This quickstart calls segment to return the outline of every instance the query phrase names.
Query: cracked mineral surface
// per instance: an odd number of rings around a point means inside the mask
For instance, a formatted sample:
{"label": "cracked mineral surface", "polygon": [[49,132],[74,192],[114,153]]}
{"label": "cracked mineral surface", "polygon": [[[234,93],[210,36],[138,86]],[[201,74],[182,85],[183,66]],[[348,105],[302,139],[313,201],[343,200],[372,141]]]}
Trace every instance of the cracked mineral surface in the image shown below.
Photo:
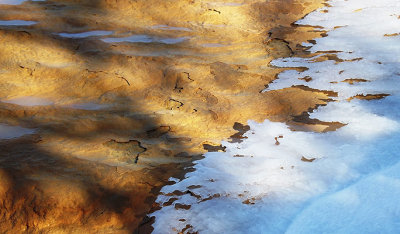
{"label": "cracked mineral surface", "polygon": [[[162,186],[173,183],[168,178],[183,178],[195,161],[208,151],[224,151],[221,140],[241,141],[245,132],[249,130],[246,124],[249,119],[261,122],[266,120],[285,122],[294,129],[321,132],[338,128],[338,123],[312,121],[305,113],[329,102],[333,94],[326,91],[295,86],[267,92],[261,92],[274,81],[279,73],[289,69],[272,66],[270,62],[274,59],[293,56],[308,56],[304,44],[325,36],[325,30],[293,23],[325,4],[323,0],[248,0],[244,1],[170,0],[140,0],[136,1],[82,0],[26,1],[0,0],[0,232],[88,233],[146,233],[151,231],[151,220],[146,215],[159,208],[155,200]],[[180,209],[189,209],[184,205],[175,205]],[[361,95],[357,98],[375,98]]]}

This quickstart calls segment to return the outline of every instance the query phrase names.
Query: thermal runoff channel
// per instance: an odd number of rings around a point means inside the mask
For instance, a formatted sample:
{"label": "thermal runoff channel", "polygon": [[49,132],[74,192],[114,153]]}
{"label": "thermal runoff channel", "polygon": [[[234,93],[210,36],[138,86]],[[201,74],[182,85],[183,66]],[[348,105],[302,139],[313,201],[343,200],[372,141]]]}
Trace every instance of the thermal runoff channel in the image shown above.
{"label": "thermal runoff channel", "polygon": [[[207,233],[399,233],[400,198],[400,124],[400,71],[400,2],[396,0],[332,0],[327,7],[317,10],[301,20],[296,24],[316,26],[327,31],[327,36],[315,39],[313,44],[304,44],[314,56],[306,58],[294,57],[273,60],[272,65],[279,67],[292,68],[281,73],[278,77],[264,92],[300,85],[313,89],[332,91],[337,94],[333,101],[311,113],[310,118],[328,122],[339,122],[345,125],[337,130],[320,133],[292,131],[283,123],[267,121],[260,123],[249,121],[251,130],[244,135],[248,138],[240,143],[223,143],[227,152],[214,152],[205,154],[205,158],[196,162],[195,171],[188,173],[184,180],[171,179],[175,184],[164,187],[158,199],[161,209],[153,213],[155,233],[175,232],[182,229]],[[322,59],[334,55],[336,60]]]}

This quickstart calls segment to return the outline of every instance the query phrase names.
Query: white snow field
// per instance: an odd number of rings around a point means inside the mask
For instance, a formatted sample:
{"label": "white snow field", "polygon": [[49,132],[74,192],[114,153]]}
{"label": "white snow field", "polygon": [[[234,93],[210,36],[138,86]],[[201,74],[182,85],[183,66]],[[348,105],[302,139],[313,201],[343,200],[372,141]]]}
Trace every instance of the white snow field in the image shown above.
{"label": "white snow field", "polygon": [[[162,208],[150,215],[155,216],[154,233],[176,233],[184,229],[203,233],[400,233],[400,35],[400,0],[331,0],[328,7],[315,11],[297,23],[301,25],[320,26],[329,31],[327,37],[316,39],[316,44],[310,47],[310,52],[333,53],[344,62],[328,61],[316,62],[315,58],[286,58],[273,61],[273,65],[283,67],[308,67],[304,72],[289,70],[282,73],[265,91],[280,89],[296,85],[304,85],[311,88],[338,92],[337,100],[313,112],[310,117],[325,121],[338,121],[347,125],[331,133],[292,132],[285,124],[267,121],[260,124],[249,121],[251,130],[245,134],[248,138],[240,143],[222,142],[227,147],[225,152],[206,153],[204,159],[196,162],[195,171],[187,174],[184,180],[171,179],[175,184],[164,187],[157,201]],[[348,99],[354,95],[390,94],[382,100],[368,100]],[[346,79],[363,79],[364,82],[347,83]],[[298,79],[309,75],[313,79],[308,82]],[[170,200],[173,205],[163,204]],[[281,144],[276,145],[275,136]],[[303,157],[314,161],[306,162]]]}

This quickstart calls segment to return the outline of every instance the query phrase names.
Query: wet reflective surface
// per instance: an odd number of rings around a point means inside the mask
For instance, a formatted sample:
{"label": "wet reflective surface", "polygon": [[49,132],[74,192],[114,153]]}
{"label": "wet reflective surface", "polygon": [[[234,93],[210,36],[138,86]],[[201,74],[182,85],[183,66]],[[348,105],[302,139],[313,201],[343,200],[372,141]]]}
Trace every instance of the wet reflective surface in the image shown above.
{"label": "wet reflective surface", "polygon": [[17,20],[0,20],[0,26],[28,26],[36,24],[38,22],[33,21]]}
{"label": "wet reflective surface", "polygon": [[188,37],[170,38],[165,38],[147,35],[133,35],[133,36],[118,38],[110,38],[100,39],[103,41],[109,43],[119,43],[123,42],[138,43],[156,43],[171,44],[175,44],[183,42],[189,39]]}
{"label": "wet reflective surface", "polygon": [[10,139],[20,137],[27,134],[31,134],[35,132],[33,129],[29,129],[18,126],[11,126],[3,124],[0,124],[0,140],[5,139]]}
{"label": "wet reflective surface", "polygon": [[111,31],[87,31],[89,32],[75,33],[59,33],[58,35],[62,37],[71,38],[82,38],[98,36],[107,36],[113,34],[113,32]]}
{"label": "wet reflective surface", "polygon": [[25,2],[43,2],[47,0],[0,0],[0,4],[9,5],[19,5]]}
{"label": "wet reflective surface", "polygon": [[93,103],[81,103],[79,104],[75,104],[67,105],[64,107],[76,109],[89,110],[98,110],[105,109],[111,106],[109,105]]}
{"label": "wet reflective surface", "polygon": [[153,29],[167,30],[174,31],[192,31],[191,29],[183,27],[176,27],[165,25],[155,25],[150,27]]}
{"label": "wet reflective surface", "polygon": [[27,96],[23,97],[20,97],[7,100],[2,100],[2,102],[14,104],[24,106],[43,106],[52,105],[53,103],[53,102],[47,99],[39,97],[31,96]]}

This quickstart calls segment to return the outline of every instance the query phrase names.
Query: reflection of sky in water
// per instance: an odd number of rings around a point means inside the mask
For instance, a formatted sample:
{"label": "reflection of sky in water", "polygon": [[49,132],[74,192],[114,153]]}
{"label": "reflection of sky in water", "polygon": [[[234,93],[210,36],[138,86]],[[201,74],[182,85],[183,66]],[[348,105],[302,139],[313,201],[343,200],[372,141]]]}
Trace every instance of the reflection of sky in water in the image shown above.
{"label": "reflection of sky in water", "polygon": [[3,26],[28,26],[36,24],[38,22],[33,21],[17,20],[0,20],[0,25]]}
{"label": "reflection of sky in water", "polygon": [[7,100],[1,100],[2,102],[14,104],[24,106],[41,106],[52,105],[53,103],[53,102],[47,99],[39,97],[31,96],[27,96],[23,97],[20,97]]}
{"label": "reflection of sky in water", "polygon": [[209,4],[212,6],[221,6],[234,7],[238,7],[244,5],[244,3],[230,2],[214,2]]}
{"label": "reflection of sky in water", "polygon": [[106,104],[88,103],[82,103],[78,104],[74,104],[68,105],[66,107],[75,109],[88,110],[99,110],[104,109],[109,107],[111,106]]}
{"label": "reflection of sky in water", "polygon": [[18,5],[26,1],[27,0],[0,0],[0,4],[13,5]]}
{"label": "reflection of sky in water", "polygon": [[[0,4],[11,5],[18,5],[23,4],[21,3],[28,1],[26,0],[0,0]],[[42,2],[47,0],[32,0],[32,2]]]}
{"label": "reflection of sky in water", "polygon": [[71,38],[82,38],[96,36],[107,36],[113,34],[113,32],[111,31],[87,31],[89,32],[75,33],[59,33],[58,35],[62,37]]}
{"label": "reflection of sky in water", "polygon": [[205,43],[207,44],[202,44],[203,47],[211,47],[209,48],[216,47],[224,47],[228,45],[224,45],[219,43]]}
{"label": "reflection of sky in water", "polygon": [[[1,100],[1,102],[6,103],[14,104],[22,106],[44,106],[55,105],[53,104],[55,103],[48,99],[39,97],[31,96],[23,96],[25,97],[21,97],[5,100]],[[61,105],[61,107],[76,109],[85,110],[99,110],[108,108],[112,105],[106,104],[101,104],[89,102],[87,103],[78,103],[65,105]]]}
{"label": "reflection of sky in water", "polygon": [[34,133],[34,130],[32,129],[23,128],[19,126],[11,126],[3,124],[0,124],[0,139],[7,139],[16,138],[27,134],[31,134]]}
{"label": "reflection of sky in water", "polygon": [[174,27],[166,25],[155,25],[150,28],[163,30],[178,31],[192,31],[191,29],[183,27]]}
{"label": "reflection of sky in water", "polygon": [[[311,52],[322,51],[343,51],[334,54],[345,61],[339,63],[331,60],[294,57],[274,60],[272,64],[279,67],[305,67],[309,70],[286,70],[264,91],[277,90],[297,85],[304,85],[315,89],[335,91],[339,94],[335,102],[331,102],[313,112],[310,117],[326,121],[339,121],[347,125],[334,132],[318,133],[291,131],[286,124],[267,121],[261,123],[249,122],[251,130],[245,134],[248,138],[241,143],[222,142],[227,147],[225,152],[206,153],[204,159],[196,161],[195,171],[187,174],[185,179],[163,188],[157,200],[161,205],[173,198],[177,200],[155,212],[154,233],[177,233],[190,224],[194,230],[204,233],[400,233],[400,204],[397,199],[400,195],[400,90],[398,69],[400,49],[399,36],[387,37],[383,35],[398,33],[400,26],[400,5],[398,0],[331,0],[328,7],[315,11],[297,23],[307,25],[318,25],[330,30],[327,37],[317,38],[315,45],[308,44]],[[357,94],[382,94],[392,95],[381,100],[346,100]],[[370,81],[351,84],[341,81],[360,78]],[[191,206],[188,210],[174,208],[177,203]],[[298,79],[307,76],[313,77],[309,82]],[[313,162],[301,161],[302,157],[309,159],[316,158]],[[183,195],[174,195],[176,190],[181,191]],[[279,144],[275,144],[278,135]]]}
{"label": "reflection of sky in water", "polygon": [[189,39],[188,37],[170,38],[165,38],[147,35],[131,35],[133,36],[118,38],[105,38],[101,40],[108,43],[130,42],[135,43],[154,43],[173,44],[177,44]]}

